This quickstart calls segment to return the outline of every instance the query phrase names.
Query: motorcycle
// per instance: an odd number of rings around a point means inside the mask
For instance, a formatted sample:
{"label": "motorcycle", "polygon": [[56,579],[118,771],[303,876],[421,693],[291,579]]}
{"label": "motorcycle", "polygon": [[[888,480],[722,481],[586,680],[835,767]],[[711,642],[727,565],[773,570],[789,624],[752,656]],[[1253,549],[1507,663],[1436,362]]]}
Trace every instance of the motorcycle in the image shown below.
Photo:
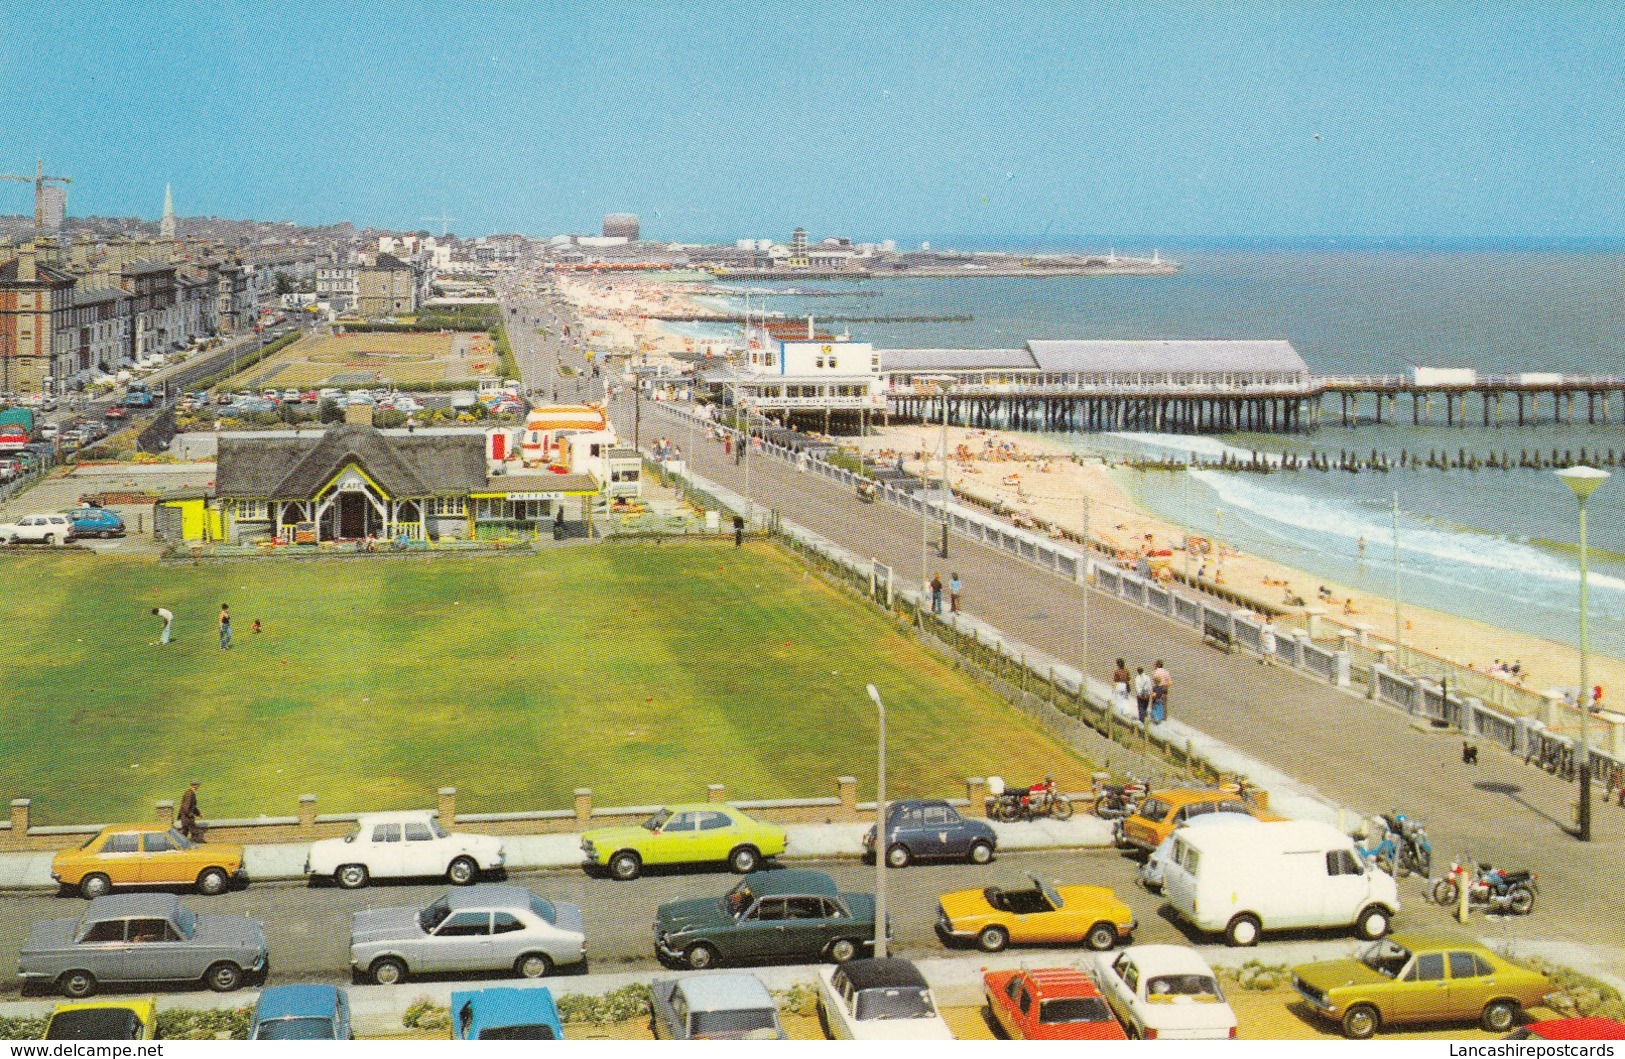
{"label": "motorcycle", "polygon": [[1372,823],[1381,825],[1384,838],[1374,847],[1360,849],[1366,859],[1398,878],[1414,873],[1425,878],[1430,875],[1432,850],[1425,824],[1408,818],[1404,813],[1392,814],[1372,818]]}
{"label": "motorcycle", "polygon": [[1092,787],[1094,802],[1094,814],[1099,818],[1111,820],[1124,819],[1135,814],[1149,787],[1145,782],[1131,777],[1128,782],[1121,785],[1105,784],[1097,781]]}
{"label": "motorcycle", "polygon": [[1007,789],[1000,782],[995,792],[993,781],[989,783],[991,793],[987,803],[987,811],[990,818],[998,821],[1013,822],[1047,817],[1062,820],[1070,818],[1074,810],[1069,799],[1057,792],[1052,780],[1041,784],[1036,784],[1029,788]]}
{"label": "motorcycle", "polygon": [[[1521,915],[1530,914],[1538,888],[1538,875],[1528,870],[1509,870],[1493,868],[1490,864],[1480,862],[1472,873],[1467,895],[1470,908]],[[1431,895],[1436,904],[1453,908],[1459,901],[1461,884],[1469,875],[1470,858],[1464,857],[1452,863],[1448,872],[1434,884]]]}

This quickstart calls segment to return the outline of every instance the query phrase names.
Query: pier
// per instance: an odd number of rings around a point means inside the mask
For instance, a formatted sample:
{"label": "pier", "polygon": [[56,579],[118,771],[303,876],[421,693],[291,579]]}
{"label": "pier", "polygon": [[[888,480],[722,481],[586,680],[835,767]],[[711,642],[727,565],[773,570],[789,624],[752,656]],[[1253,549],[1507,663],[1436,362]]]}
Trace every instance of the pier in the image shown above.
{"label": "pier", "polygon": [[[1546,423],[1594,425],[1625,421],[1625,376],[1585,376],[1548,373],[1522,373],[1476,377],[1473,381],[1457,383],[1421,383],[1406,375],[1327,376],[1313,380],[1320,395],[1337,395],[1341,425],[1354,427],[1360,420],[1362,403],[1367,404],[1372,422],[1397,422],[1401,413],[1400,398],[1408,398],[1411,424],[1436,423],[1441,412],[1445,426],[1468,426],[1473,420],[1469,404],[1478,405],[1480,426],[1526,426]],[[1621,400],[1618,420],[1610,420],[1616,395]],[[1325,402],[1318,402],[1314,419],[1319,426]],[[1543,408],[1550,412],[1548,418],[1541,417]]]}

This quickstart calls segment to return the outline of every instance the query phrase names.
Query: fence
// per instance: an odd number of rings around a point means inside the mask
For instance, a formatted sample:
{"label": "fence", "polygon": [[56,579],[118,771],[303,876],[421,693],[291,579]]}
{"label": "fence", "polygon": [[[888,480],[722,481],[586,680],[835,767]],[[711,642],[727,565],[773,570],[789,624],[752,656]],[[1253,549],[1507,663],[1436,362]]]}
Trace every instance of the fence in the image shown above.
{"label": "fence", "polygon": [[[1569,746],[1571,756],[1579,743],[1558,733],[1574,726],[1555,702],[1413,650],[1388,651],[1360,642],[1363,634],[1343,630],[1338,648],[1322,646],[1303,631],[1273,629],[1276,660],[1336,687],[1363,687],[1368,698],[1399,707],[1411,715],[1459,730],[1467,738],[1496,744],[1516,755],[1557,741]],[[1203,633],[1215,627],[1225,629],[1229,642],[1263,655],[1264,622],[1254,613],[1183,592],[958,504],[948,503],[837,467],[813,453],[764,439],[760,451],[790,461],[817,476],[855,490],[859,482],[872,484],[876,497],[940,525],[945,514],[953,531],[1080,584],[1092,582],[1096,588]],[[1595,774],[1602,783],[1608,776],[1625,776],[1625,716],[1618,721],[1598,722],[1591,748]],[[1393,667],[1396,656],[1403,665],[1437,672],[1445,679],[1435,683]],[[917,594],[905,589],[898,596],[918,620]],[[704,421],[681,409],[664,404],[662,411],[680,420]],[[868,594],[869,566],[863,566],[860,590]],[[765,434],[770,429],[757,418],[752,426]],[[741,433],[726,427],[717,427],[739,440]],[[1096,705],[1109,719],[1111,711]]]}

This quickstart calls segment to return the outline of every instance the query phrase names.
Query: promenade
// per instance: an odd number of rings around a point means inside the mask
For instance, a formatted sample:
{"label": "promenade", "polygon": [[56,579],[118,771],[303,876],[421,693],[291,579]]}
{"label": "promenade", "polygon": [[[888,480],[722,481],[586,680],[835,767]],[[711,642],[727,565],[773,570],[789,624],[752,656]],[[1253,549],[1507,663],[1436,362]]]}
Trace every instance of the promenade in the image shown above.
{"label": "promenade", "polygon": [[[1625,972],[1617,898],[1608,883],[1625,864],[1625,809],[1596,806],[1593,843],[1584,846],[1567,833],[1575,787],[1499,751],[1484,752],[1477,767],[1461,764],[1459,740],[1417,730],[1406,715],[1282,669],[1262,667],[1252,656],[1223,654],[1203,645],[1196,632],[1097,592],[1089,592],[1086,670],[1104,680],[1119,656],[1134,666],[1164,659],[1175,677],[1170,715],[1314,787],[1332,800],[1365,812],[1399,810],[1427,821],[1439,863],[1464,852],[1506,867],[1528,867],[1540,873],[1541,899],[1533,916],[1495,925],[1496,937],[1564,939],[1614,947],[1613,968]],[[1085,642],[1083,588],[992,549],[955,536],[946,562],[929,551],[929,570],[944,577],[957,570],[966,585],[962,607],[1012,637],[1058,658],[1081,661]],[[922,528],[917,518],[883,504],[861,506],[848,491],[770,457],[750,458],[750,499],[852,550],[891,565],[899,579],[911,584],[920,577]],[[643,402],[644,437],[665,433],[680,443],[694,471],[743,494],[746,468],[723,458],[721,444],[700,439],[690,446],[687,428],[659,414],[659,403]],[[611,409],[617,424],[632,421],[632,399],[623,396]]]}

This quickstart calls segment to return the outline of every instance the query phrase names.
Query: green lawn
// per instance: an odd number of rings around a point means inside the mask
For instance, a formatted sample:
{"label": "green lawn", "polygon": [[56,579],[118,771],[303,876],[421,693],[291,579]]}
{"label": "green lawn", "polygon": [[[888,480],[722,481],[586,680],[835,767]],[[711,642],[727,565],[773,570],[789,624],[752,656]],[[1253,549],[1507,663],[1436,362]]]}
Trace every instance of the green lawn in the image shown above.
{"label": "green lawn", "polygon": [[[145,561],[44,554],[6,556],[0,563],[11,591],[1,598],[0,719],[7,736],[0,766],[0,796],[34,798],[35,821],[65,823],[148,817],[155,799],[177,797],[190,777],[202,778],[204,815],[292,815],[299,793],[317,794],[322,812],[432,805],[436,787],[457,786],[461,811],[567,808],[575,787],[591,787],[600,806],[697,798],[715,781],[739,798],[831,795],[836,774],[858,775],[861,797],[872,797],[876,724],[863,684],[875,682],[888,701],[891,794],[956,794],[965,776],[995,773],[1024,782],[1050,768],[1067,784],[1086,785],[1088,766],[1033,724],[926,653],[882,617],[837,593],[770,546],[608,545],[497,559],[270,561],[161,566]],[[237,637],[230,652],[218,649],[214,618],[222,601],[231,603]],[[177,643],[157,648],[159,603],[175,611]]]}

